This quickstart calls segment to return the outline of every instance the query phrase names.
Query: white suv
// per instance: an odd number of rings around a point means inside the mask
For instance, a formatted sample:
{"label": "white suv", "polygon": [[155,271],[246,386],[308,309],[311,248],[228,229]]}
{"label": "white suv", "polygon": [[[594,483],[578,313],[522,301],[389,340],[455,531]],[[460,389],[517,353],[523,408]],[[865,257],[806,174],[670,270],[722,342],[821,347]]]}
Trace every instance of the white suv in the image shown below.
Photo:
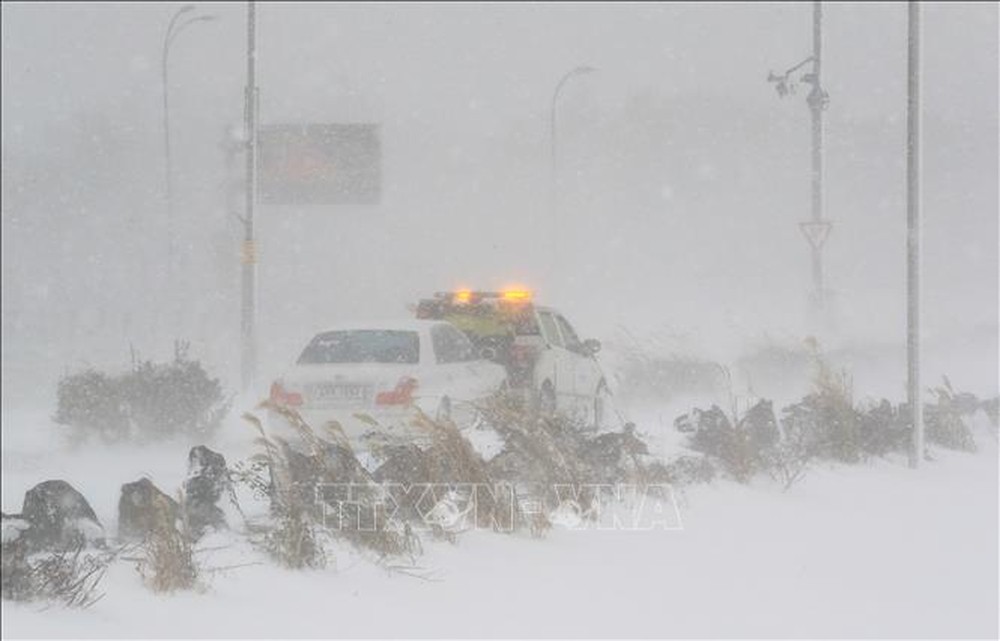
{"label": "white suv", "polygon": [[421,300],[416,309],[417,318],[447,320],[463,331],[477,347],[482,355],[506,367],[508,388],[523,393],[543,415],[561,414],[584,422],[591,427],[604,428],[610,423],[612,409],[608,385],[596,357],[601,345],[596,339],[582,341],[565,317],[554,309],[534,305],[529,292],[509,290],[504,292],[478,292],[464,291],[436,294],[434,298]]}
{"label": "white suv", "polygon": [[[356,413],[367,414],[381,421],[391,430],[404,432],[415,406],[428,415],[440,419],[453,419],[453,410],[461,414],[464,406],[484,399],[501,389],[507,377],[504,368],[483,358],[464,334],[449,323],[437,321],[406,320],[343,325],[318,333],[305,347],[298,359],[271,387],[271,402],[295,409],[307,423],[317,428],[332,420],[339,422],[349,438],[357,438],[370,429],[370,424],[356,417]],[[285,422],[272,414],[267,423],[281,427]]]}

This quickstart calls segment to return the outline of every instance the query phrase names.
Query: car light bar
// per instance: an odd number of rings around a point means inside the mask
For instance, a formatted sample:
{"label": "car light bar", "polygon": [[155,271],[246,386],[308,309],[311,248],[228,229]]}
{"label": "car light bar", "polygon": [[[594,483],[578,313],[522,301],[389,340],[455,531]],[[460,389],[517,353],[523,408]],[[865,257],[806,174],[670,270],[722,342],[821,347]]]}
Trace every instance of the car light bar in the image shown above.
{"label": "car light bar", "polygon": [[502,296],[504,300],[516,302],[525,302],[531,300],[531,292],[526,290],[512,289],[503,291]]}
{"label": "car light bar", "polygon": [[456,304],[475,304],[487,300],[500,300],[513,303],[526,303],[532,301],[532,292],[526,289],[516,288],[510,288],[502,291],[472,291],[464,289],[453,292],[438,292],[434,295],[437,299]]}

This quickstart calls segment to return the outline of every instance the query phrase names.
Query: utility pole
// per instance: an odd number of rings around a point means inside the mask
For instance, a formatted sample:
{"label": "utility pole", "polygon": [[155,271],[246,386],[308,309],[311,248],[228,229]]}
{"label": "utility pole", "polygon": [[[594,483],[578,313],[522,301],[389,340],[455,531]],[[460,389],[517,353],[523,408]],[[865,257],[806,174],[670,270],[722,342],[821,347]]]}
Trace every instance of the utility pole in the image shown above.
{"label": "utility pole", "polygon": [[[171,148],[171,139],[169,121],[169,104],[168,55],[175,32],[175,26],[182,15],[196,9],[194,5],[188,4],[177,10],[171,18],[164,36],[161,57],[161,71],[163,114],[165,187],[165,197],[167,213],[167,240],[168,250],[166,295],[170,300],[171,311],[176,307],[171,299],[174,295],[173,287],[174,259],[174,235],[173,184]],[[171,327],[171,331],[176,331],[177,327]],[[171,313],[171,323],[175,319]]]}
{"label": "utility pole", "polygon": [[247,76],[245,96],[246,188],[244,226],[244,237],[242,251],[242,300],[241,335],[242,343],[241,374],[242,390],[249,393],[254,386],[256,373],[256,311],[255,307],[256,285],[256,252],[254,232],[254,211],[257,192],[257,143],[258,97],[255,74],[256,43],[255,2],[250,0],[247,6]]}
{"label": "utility pole", "polygon": [[920,11],[918,2],[910,0],[908,4],[908,66],[907,101],[907,178],[907,346],[908,399],[913,429],[909,466],[914,469],[918,468],[924,452],[924,432],[920,376],[920,207],[921,197],[920,182],[921,172],[920,137],[921,112],[920,105],[920,78],[921,72],[920,49]]}
{"label": "utility pole", "polygon": [[809,220],[800,223],[800,228],[811,248],[812,291],[810,295],[810,307],[816,321],[823,319],[825,308],[825,291],[822,252],[823,247],[832,227],[832,223],[823,217],[823,121],[822,114],[829,102],[829,95],[822,89],[821,76],[822,50],[822,2],[815,0],[813,4],[813,52],[811,56],[779,75],[769,73],[768,82],[775,83],[778,94],[782,98],[794,92],[795,82],[790,76],[811,61],[813,71],[802,76],[800,80],[812,85],[806,101],[811,113],[811,215]]}
{"label": "utility pole", "polygon": [[817,0],[813,4],[813,57],[812,89],[807,99],[811,114],[811,131],[812,143],[811,166],[811,229],[816,230],[808,237],[811,247],[812,274],[813,280],[813,305],[818,314],[822,314],[824,303],[824,291],[822,257],[822,248],[829,231],[829,224],[823,221],[823,157],[822,153],[823,131],[822,114],[824,107],[821,85],[822,21],[822,3]]}

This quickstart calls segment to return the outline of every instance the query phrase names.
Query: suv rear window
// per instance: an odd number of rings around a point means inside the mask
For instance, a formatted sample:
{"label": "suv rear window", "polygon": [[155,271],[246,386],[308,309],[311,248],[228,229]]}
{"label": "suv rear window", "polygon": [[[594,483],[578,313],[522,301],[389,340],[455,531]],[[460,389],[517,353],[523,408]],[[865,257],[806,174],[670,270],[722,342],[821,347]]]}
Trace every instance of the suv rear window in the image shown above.
{"label": "suv rear window", "polygon": [[298,364],[372,363],[419,364],[419,334],[413,331],[371,330],[350,330],[348,331],[333,331],[320,334],[313,338],[297,360]]}

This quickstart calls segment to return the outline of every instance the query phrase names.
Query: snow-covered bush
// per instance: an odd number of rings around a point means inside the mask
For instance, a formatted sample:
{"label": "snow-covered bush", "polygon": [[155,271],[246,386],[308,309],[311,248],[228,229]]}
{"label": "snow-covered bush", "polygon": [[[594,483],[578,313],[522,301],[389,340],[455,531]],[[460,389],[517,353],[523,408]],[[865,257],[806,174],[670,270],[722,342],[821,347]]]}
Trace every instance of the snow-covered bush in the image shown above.
{"label": "snow-covered bush", "polygon": [[779,441],[779,433],[770,401],[761,400],[733,424],[729,417],[716,405],[705,411],[696,409],[678,419],[675,423],[679,430],[690,432],[688,443],[690,448],[714,458],[720,462],[723,469],[739,482],[748,482],[753,475],[767,467],[771,458],[769,452]]}
{"label": "snow-covered bush", "polygon": [[787,426],[780,438],[762,452],[763,466],[772,479],[782,484],[784,489],[789,489],[797,482],[803,478],[814,455],[809,436],[799,425],[792,424]]}
{"label": "snow-covered bush", "polygon": [[864,459],[864,454],[859,413],[854,409],[851,379],[846,372],[833,372],[821,358],[815,384],[815,391],[806,398],[805,405],[814,411],[813,420],[810,424],[814,431],[812,443],[815,448],[814,452],[818,455],[848,463],[856,463]]}
{"label": "snow-covered bush", "polygon": [[885,399],[881,399],[877,404],[862,405],[858,408],[860,436],[863,451],[868,455],[881,457],[893,452],[901,452],[906,450],[909,445],[911,437],[911,430],[905,410],[905,406],[897,407]]}
{"label": "snow-covered bush", "polygon": [[182,344],[177,347],[173,363],[159,364],[148,361],[140,362],[132,372],[119,381],[131,422],[138,433],[142,438],[159,438],[182,434],[204,438],[218,428],[229,409],[230,404],[224,397],[219,380],[209,376],[200,363],[187,357],[188,345]]}
{"label": "snow-covered bush", "polygon": [[54,420],[58,423],[75,427],[73,434],[77,439],[95,435],[105,442],[119,441],[128,436],[129,424],[121,387],[115,378],[93,369],[89,369],[79,373],[65,376],[59,381],[57,390],[58,406]]}
{"label": "snow-covered bush", "polygon": [[138,362],[126,374],[113,376],[90,369],[63,377],[58,384],[56,422],[72,427],[74,436],[81,440],[95,434],[105,441],[116,441],[128,439],[152,440],[180,435],[205,437],[218,428],[229,409],[230,403],[224,396],[219,380],[209,376],[199,361],[187,357],[187,344],[178,344],[173,362],[168,363]]}
{"label": "snow-covered bush", "polygon": [[948,378],[944,376],[943,385],[930,390],[936,397],[936,404],[925,406],[925,425],[927,438],[929,442],[951,449],[973,452],[978,451],[973,434],[963,416],[970,416],[978,409],[979,401],[972,394],[955,392]]}

